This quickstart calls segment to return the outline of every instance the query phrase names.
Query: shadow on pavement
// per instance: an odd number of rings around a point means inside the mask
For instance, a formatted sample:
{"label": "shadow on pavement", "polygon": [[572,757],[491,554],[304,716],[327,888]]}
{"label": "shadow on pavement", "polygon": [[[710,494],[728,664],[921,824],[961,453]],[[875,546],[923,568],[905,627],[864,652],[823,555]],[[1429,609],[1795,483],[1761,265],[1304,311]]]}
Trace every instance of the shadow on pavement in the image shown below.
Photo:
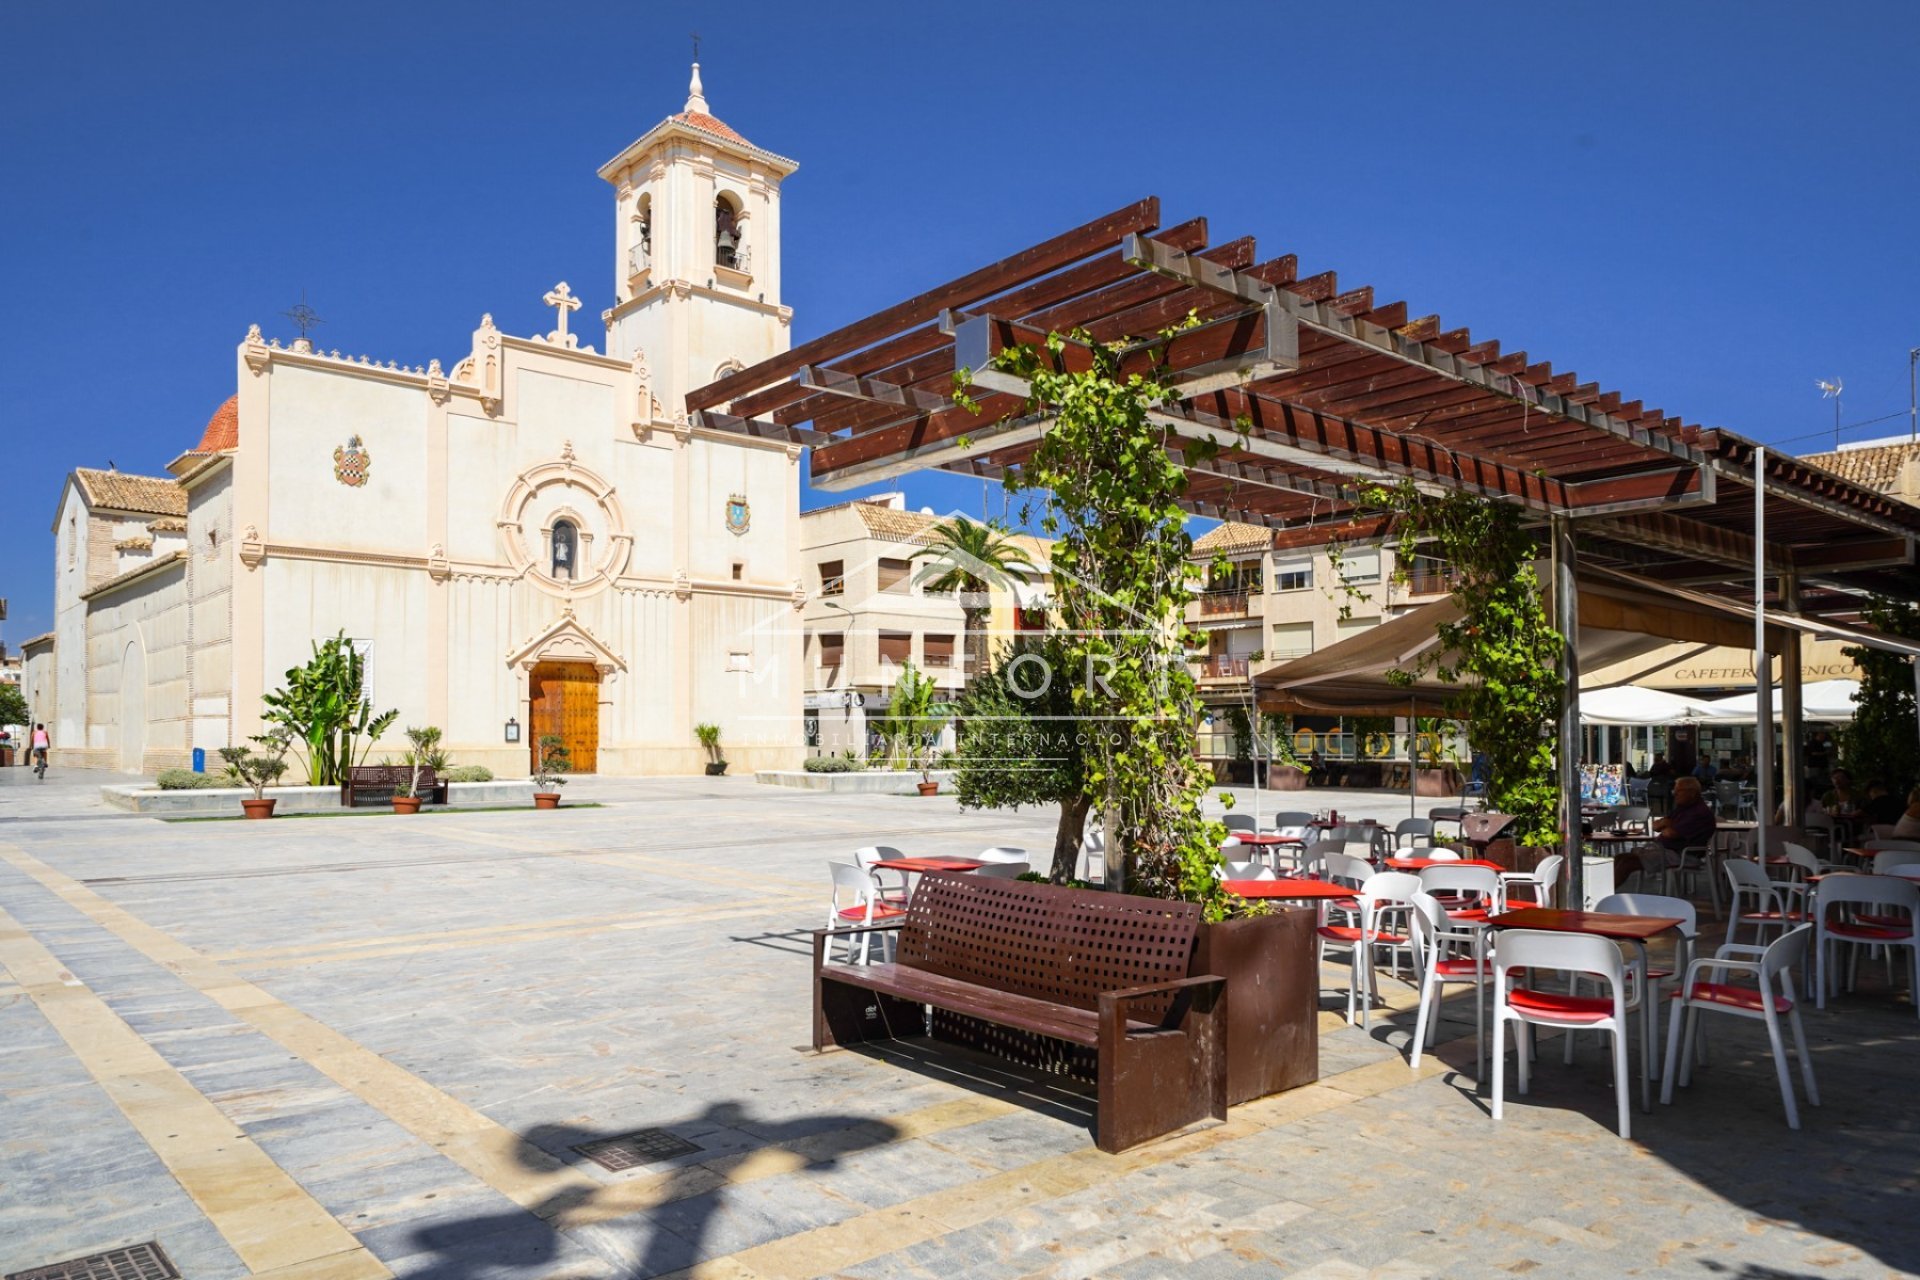
{"label": "shadow on pavement", "polygon": [[[807,1166],[811,1170],[833,1169],[841,1156],[885,1144],[899,1134],[888,1122],[852,1115],[813,1115],[785,1121],[760,1120],[738,1102],[715,1103],[694,1117],[660,1127],[690,1142],[708,1141],[712,1148],[618,1173],[607,1173],[575,1148],[623,1136],[633,1130],[598,1130],[563,1124],[538,1125],[527,1132],[515,1152],[521,1167],[546,1174],[570,1168],[594,1185],[571,1184],[531,1208],[440,1221],[413,1232],[411,1258],[431,1260],[405,1270],[411,1280],[469,1280],[478,1275],[517,1271],[530,1276],[605,1275],[605,1263],[638,1278],[689,1268],[709,1255],[708,1236],[716,1214],[723,1213],[730,1187],[711,1165],[766,1148],[818,1137]],[[622,1204],[616,1216],[595,1211],[620,1180],[638,1175],[662,1180],[645,1208],[631,1209]]]}

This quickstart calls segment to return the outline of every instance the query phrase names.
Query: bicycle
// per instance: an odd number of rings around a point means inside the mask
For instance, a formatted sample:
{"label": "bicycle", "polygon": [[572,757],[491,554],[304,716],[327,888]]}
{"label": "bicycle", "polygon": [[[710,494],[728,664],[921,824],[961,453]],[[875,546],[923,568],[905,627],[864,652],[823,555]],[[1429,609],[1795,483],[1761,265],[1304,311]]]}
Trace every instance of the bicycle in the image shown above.
{"label": "bicycle", "polygon": [[46,748],[38,748],[35,753],[34,771],[39,781],[44,782],[48,765],[48,753]]}

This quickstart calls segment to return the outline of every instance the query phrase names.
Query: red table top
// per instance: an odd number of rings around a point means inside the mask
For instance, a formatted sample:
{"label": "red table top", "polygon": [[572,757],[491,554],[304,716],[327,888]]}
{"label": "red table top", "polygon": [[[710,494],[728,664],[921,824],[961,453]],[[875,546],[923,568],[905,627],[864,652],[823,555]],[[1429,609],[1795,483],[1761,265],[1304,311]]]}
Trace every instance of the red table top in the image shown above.
{"label": "red table top", "polygon": [[934,857],[930,858],[920,858],[908,857],[878,861],[870,865],[875,869],[898,870],[908,872],[971,871],[987,864],[975,859]]}
{"label": "red table top", "polygon": [[1543,908],[1522,908],[1488,917],[1488,924],[1498,928],[1519,928],[1555,932],[1584,933],[1622,940],[1641,941],[1682,926],[1685,922],[1678,918],[1631,915]]}
{"label": "red table top", "polygon": [[1282,843],[1299,843],[1298,838],[1285,836],[1274,833],[1259,833],[1239,831],[1229,831],[1226,838],[1239,840],[1243,845],[1268,845]]}
{"label": "red table top", "polygon": [[1228,880],[1224,886],[1229,892],[1246,899],[1262,899],[1266,898],[1306,900],[1331,899],[1352,897],[1356,891],[1349,887],[1321,880],[1298,878],[1284,878],[1271,880]]}
{"label": "red table top", "polygon": [[1381,825],[1377,820],[1369,819],[1344,819],[1337,823],[1330,820],[1320,820],[1316,819],[1308,825],[1323,829],[1330,829],[1337,826],[1375,827]]}
{"label": "red table top", "polygon": [[1484,868],[1502,872],[1508,870],[1497,863],[1485,860],[1455,859],[1446,860],[1416,857],[1409,858],[1386,858],[1384,865],[1394,870],[1409,871],[1417,871],[1434,866],[1455,866]]}

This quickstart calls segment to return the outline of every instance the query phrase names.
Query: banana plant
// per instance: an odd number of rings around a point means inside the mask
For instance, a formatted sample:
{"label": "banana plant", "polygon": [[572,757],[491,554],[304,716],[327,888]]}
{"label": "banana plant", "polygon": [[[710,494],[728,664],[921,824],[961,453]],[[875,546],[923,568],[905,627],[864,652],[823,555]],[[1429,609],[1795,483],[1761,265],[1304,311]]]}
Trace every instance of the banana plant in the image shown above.
{"label": "banana plant", "polygon": [[396,709],[375,715],[365,695],[365,659],[343,632],[327,640],[314,642],[310,662],[287,670],[283,689],[264,695],[266,721],[282,727],[300,744],[310,786],[338,785],[347,769],[362,762],[374,743],[399,717]]}

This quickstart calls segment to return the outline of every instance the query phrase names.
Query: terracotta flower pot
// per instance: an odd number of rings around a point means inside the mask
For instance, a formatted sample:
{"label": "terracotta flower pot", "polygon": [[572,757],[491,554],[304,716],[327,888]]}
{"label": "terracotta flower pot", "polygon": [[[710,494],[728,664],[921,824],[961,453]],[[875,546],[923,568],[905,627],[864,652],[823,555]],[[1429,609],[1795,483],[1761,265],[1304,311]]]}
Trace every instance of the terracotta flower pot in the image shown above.
{"label": "terracotta flower pot", "polygon": [[534,803],[537,810],[553,810],[559,807],[561,793],[553,792],[542,793],[537,791],[533,796]]}
{"label": "terracotta flower pot", "polygon": [[939,782],[927,782],[923,781],[916,784],[918,791],[921,796],[934,796],[939,792]]}
{"label": "terracotta flower pot", "polygon": [[263,798],[259,799],[245,799],[241,801],[246,819],[269,819],[273,817],[275,806],[277,802],[276,798]]}
{"label": "terracotta flower pot", "polygon": [[392,806],[395,814],[415,814],[419,812],[423,798],[416,796],[411,797],[395,795],[392,799]]}

